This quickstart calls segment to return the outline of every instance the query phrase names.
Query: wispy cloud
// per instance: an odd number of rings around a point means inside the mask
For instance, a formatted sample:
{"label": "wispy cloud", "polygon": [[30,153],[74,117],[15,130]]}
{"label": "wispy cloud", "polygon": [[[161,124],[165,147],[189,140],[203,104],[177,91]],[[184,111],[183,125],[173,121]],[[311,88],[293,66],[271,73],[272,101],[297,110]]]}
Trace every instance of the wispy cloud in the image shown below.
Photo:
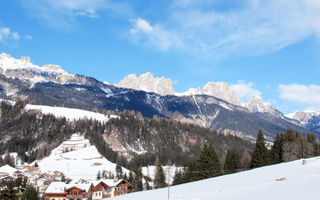
{"label": "wispy cloud", "polygon": [[95,18],[99,17],[99,11],[103,10],[114,15],[122,15],[131,11],[131,10],[128,4],[122,3],[114,2],[110,0],[64,0],[40,0],[42,1],[34,0],[20,0],[23,6],[25,7],[28,14],[37,18],[42,22],[47,25],[56,28],[61,29],[70,28],[76,22],[76,18],[79,17]]}
{"label": "wispy cloud", "polygon": [[11,28],[5,27],[0,27],[0,42],[2,42],[2,43],[8,40],[19,40],[20,38],[20,37],[19,33],[15,32],[13,32],[9,29]]}
{"label": "wispy cloud", "polygon": [[230,85],[230,89],[234,91],[236,94],[242,101],[247,102],[254,96],[260,96],[261,94],[262,93],[258,90],[253,88],[254,84],[255,83],[249,82],[248,83],[242,80],[239,80],[236,84],[232,84]]}
{"label": "wispy cloud", "polygon": [[129,32],[135,42],[143,43],[144,45],[154,47],[161,51],[167,51],[167,50],[181,47],[182,43],[182,42],[176,33],[168,31],[161,26],[160,25],[156,25],[152,26],[147,20],[139,18],[135,19],[131,19],[130,21],[132,26]]}
{"label": "wispy cloud", "polygon": [[308,106],[307,110],[311,110],[318,111],[320,112],[320,85],[314,85],[314,84],[307,86],[309,85],[295,84],[290,84],[288,85],[281,85],[279,86],[280,98],[284,100],[286,100],[297,103],[305,104]]}
{"label": "wispy cloud", "polygon": [[[312,35],[320,35],[320,8],[319,1],[315,0],[250,0],[228,1],[215,1],[201,0],[197,1],[193,0],[176,0],[169,9],[169,13],[166,18],[153,23],[153,28],[161,31],[154,30],[151,34],[147,34],[141,33],[131,34],[131,37],[139,37],[141,42],[150,41],[149,44],[159,50],[168,50],[177,49],[180,51],[197,55],[217,58],[231,55],[261,54],[276,51]],[[164,48],[162,46],[162,37],[166,38],[166,43],[172,43]],[[154,40],[156,33],[159,40]],[[169,33],[170,37],[166,37]],[[144,40],[140,39],[144,36]]]}

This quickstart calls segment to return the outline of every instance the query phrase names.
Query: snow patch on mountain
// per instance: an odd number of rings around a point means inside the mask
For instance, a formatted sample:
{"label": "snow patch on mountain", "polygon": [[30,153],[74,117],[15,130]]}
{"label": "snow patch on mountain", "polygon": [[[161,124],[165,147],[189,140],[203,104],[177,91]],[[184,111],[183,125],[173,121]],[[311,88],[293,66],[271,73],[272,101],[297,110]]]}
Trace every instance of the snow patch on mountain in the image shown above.
{"label": "snow patch on mountain", "polygon": [[[75,120],[84,119],[88,119],[97,120],[101,122],[107,122],[109,119],[109,117],[103,114],[84,110],[72,108],[61,107],[57,107],[38,105],[33,105],[27,104],[26,106],[26,110],[38,110],[44,114],[52,114],[57,117],[64,117],[68,120],[72,121]],[[116,118],[119,116],[114,115],[110,115],[110,118]]]}
{"label": "snow patch on mountain", "polygon": [[137,77],[136,74],[131,74],[126,77],[114,86],[118,87],[127,88],[137,90],[143,90],[143,91],[156,93],[164,96],[167,95],[172,95],[174,94],[174,90],[172,86],[172,80],[168,78],[163,77],[159,78],[160,77],[154,77],[154,76],[151,72],[147,72]]}
{"label": "snow patch on mountain", "polygon": [[[170,187],[169,192],[170,199],[181,200],[207,200],[218,199],[231,200],[236,199],[257,200],[255,199],[264,200],[270,199],[277,200],[285,200],[283,199],[298,200],[304,199],[313,200],[318,200],[320,195],[319,185],[320,173],[320,157],[303,160],[300,160],[284,163],[258,168],[242,172],[217,177],[194,182],[179,185]],[[137,200],[135,199],[144,200],[159,200],[168,199],[168,188],[159,189],[148,191],[138,192],[113,198],[116,200]]]}

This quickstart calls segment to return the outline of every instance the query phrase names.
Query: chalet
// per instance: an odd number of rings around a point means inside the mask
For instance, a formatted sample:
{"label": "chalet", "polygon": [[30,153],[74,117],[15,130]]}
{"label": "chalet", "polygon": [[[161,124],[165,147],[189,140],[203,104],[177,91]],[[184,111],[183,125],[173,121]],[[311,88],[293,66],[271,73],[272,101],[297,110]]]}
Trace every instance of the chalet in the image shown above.
{"label": "chalet", "polygon": [[63,182],[52,182],[47,189],[44,194],[45,200],[79,200],[77,199],[86,200],[101,200],[107,198],[116,196],[129,193],[131,185],[126,181],[122,179],[117,181],[110,179],[105,180],[97,181],[93,183],[77,184],[67,184]]}
{"label": "chalet", "polygon": [[124,194],[130,193],[130,189],[131,185],[126,180],[122,179],[115,181],[112,179],[107,179],[99,181],[93,183],[94,185],[94,190],[92,198],[94,200],[98,200],[102,199],[116,196]]}

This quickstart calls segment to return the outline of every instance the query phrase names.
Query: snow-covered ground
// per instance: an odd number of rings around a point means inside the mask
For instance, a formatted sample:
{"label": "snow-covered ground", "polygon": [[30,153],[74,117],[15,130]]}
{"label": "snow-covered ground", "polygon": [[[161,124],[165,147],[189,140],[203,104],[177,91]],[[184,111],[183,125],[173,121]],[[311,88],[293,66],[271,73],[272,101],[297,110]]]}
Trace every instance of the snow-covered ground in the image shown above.
{"label": "snow-covered ground", "polygon": [[[311,200],[316,200],[320,199],[320,157],[307,159],[305,165],[301,160],[269,166],[243,172],[218,177],[181,185],[170,187],[170,199],[173,200],[234,200],[234,199],[241,200],[283,200],[287,199],[294,200],[302,200],[306,199]],[[121,196],[114,198],[116,200],[163,200],[168,199],[168,192],[167,188],[155,190],[139,192]]]}
{"label": "snow-covered ground", "polygon": [[[169,179],[169,183],[172,184],[173,182],[174,177],[176,172],[179,172],[177,171],[182,170],[182,167],[177,167],[173,165],[174,166],[162,166],[164,173],[166,178],[165,179],[166,183]],[[155,176],[156,170],[156,166],[152,165],[153,166],[142,167],[142,173],[143,175],[148,177],[152,179],[153,180]]]}
{"label": "snow-covered ground", "polygon": [[[88,140],[84,139],[83,141],[78,141],[77,147],[79,143],[83,142],[83,148],[74,151],[64,152],[63,147],[64,143],[59,146],[53,150],[49,156],[39,161],[34,161],[38,163],[41,172],[51,173],[55,171],[63,172],[66,177],[76,180],[82,179],[89,180],[95,180],[99,171],[102,173],[104,169],[107,172],[115,173],[116,164],[111,162],[102,156],[97,150],[95,146],[91,145],[86,146]],[[123,172],[130,173],[127,169],[123,168]]]}
{"label": "snow-covered ground", "polygon": [[[103,122],[107,122],[109,120],[108,116],[107,116],[103,114],[84,110],[72,108],[60,107],[56,107],[40,105],[31,105],[29,104],[25,106],[27,110],[39,110],[44,114],[52,114],[57,117],[64,117],[69,120],[73,121],[74,120],[84,119],[84,118],[96,120]],[[119,116],[112,115],[109,117],[114,118],[118,117]]]}

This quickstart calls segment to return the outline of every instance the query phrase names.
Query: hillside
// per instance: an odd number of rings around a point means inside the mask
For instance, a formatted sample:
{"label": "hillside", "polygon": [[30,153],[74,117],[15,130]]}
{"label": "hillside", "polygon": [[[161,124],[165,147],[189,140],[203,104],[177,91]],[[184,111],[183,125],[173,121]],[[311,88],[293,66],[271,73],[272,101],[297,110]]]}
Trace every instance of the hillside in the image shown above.
{"label": "hillside", "polygon": [[[170,187],[170,199],[181,200],[213,200],[211,199],[228,200],[239,199],[254,200],[258,199],[263,200],[271,199],[276,200],[282,200],[286,199],[297,200],[306,199],[311,200],[315,200],[319,199],[320,193],[319,187],[320,171],[320,157],[310,158],[310,159],[294,161],[255,169],[243,172],[218,177],[195,182]],[[149,199],[158,200],[168,199],[168,189],[166,188],[161,189],[134,193],[114,198],[116,200],[145,200]]]}
{"label": "hillside", "polygon": [[[90,144],[88,140],[74,133],[71,138],[65,141],[51,152],[49,156],[41,160],[36,161],[42,173],[47,173],[51,174],[55,171],[63,172],[66,177],[75,180],[83,179],[92,181],[97,179],[96,178],[99,171],[102,174],[104,170],[106,174],[111,175],[116,175],[116,164],[111,162],[105,158],[100,154],[95,146]],[[127,169],[123,168],[122,171],[128,174],[129,172]]]}

